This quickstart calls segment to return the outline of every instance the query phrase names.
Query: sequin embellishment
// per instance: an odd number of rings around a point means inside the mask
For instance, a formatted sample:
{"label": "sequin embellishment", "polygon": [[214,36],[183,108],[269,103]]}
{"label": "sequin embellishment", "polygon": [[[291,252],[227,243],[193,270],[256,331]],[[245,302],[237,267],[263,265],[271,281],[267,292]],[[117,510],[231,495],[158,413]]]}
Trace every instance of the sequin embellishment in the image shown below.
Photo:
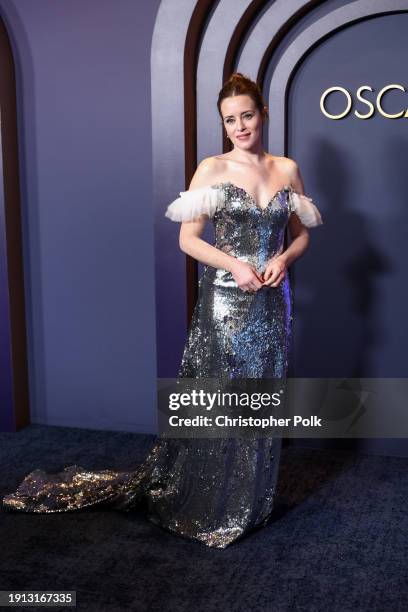
{"label": "sequin embellishment", "polygon": [[[142,464],[135,471],[89,470],[77,465],[66,467],[63,472],[51,474],[39,469],[32,471],[14,492],[3,499],[4,508],[25,512],[46,513],[65,512],[102,504],[115,509],[128,511],[144,500],[149,520],[176,534],[201,542],[210,547],[224,548],[258,525],[265,525],[273,510],[282,439],[276,436],[253,439],[158,439]],[[264,287],[252,295],[239,289],[230,271],[205,266],[199,285],[199,294],[178,374],[180,378],[219,377],[221,373],[227,378],[285,378],[291,336],[292,300],[288,276],[278,287]],[[195,203],[194,214],[202,209],[211,217],[215,231],[215,246],[227,253],[251,264],[262,274],[269,259],[282,251],[286,226],[291,213],[300,202],[310,212],[307,201],[296,201],[290,188],[286,186],[273,196],[266,207],[260,207],[246,191],[229,182],[213,185],[221,197],[216,199],[213,192],[208,194],[202,208]],[[189,218],[176,204],[171,208],[174,219]],[[191,201],[190,193],[185,201]]]}

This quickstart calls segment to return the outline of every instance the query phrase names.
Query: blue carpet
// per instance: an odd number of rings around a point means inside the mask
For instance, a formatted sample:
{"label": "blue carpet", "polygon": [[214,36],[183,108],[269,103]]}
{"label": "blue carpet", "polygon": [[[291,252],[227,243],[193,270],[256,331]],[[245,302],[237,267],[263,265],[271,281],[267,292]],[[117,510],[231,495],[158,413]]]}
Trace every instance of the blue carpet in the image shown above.
{"label": "blue carpet", "polygon": [[[283,449],[280,467],[277,509],[271,522],[224,550],[211,549],[168,533],[146,520],[141,510],[128,513],[98,509],[55,515],[39,515],[0,511],[0,540],[2,547],[0,577],[2,590],[77,590],[77,610],[101,612],[220,612],[401,612],[408,609],[408,459],[363,455],[345,451],[316,450],[289,446]],[[136,469],[154,442],[154,437],[136,434],[33,425],[13,434],[0,433],[0,497],[14,490],[26,474],[36,468],[57,471],[74,462],[90,469]],[[45,609],[26,606],[26,610]]]}

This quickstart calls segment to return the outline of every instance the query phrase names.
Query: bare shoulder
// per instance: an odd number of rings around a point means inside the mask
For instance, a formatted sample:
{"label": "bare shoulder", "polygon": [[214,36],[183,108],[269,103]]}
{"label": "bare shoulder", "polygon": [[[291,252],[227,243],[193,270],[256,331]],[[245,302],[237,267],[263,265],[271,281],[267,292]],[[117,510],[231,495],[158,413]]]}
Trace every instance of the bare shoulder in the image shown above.
{"label": "bare shoulder", "polygon": [[210,186],[218,182],[218,180],[225,168],[226,163],[222,158],[222,156],[212,156],[203,159],[198,165],[190,184],[189,189],[200,187]]}
{"label": "bare shoulder", "polygon": [[287,184],[292,186],[294,190],[300,193],[304,193],[304,186],[302,176],[300,172],[300,168],[295,160],[288,157],[279,157],[282,170],[282,174],[286,177]]}
{"label": "bare shoulder", "polygon": [[292,175],[296,174],[298,170],[298,165],[295,160],[288,157],[282,156],[272,156],[274,165],[284,174],[288,176],[288,179]]}
{"label": "bare shoulder", "polygon": [[299,167],[297,163],[294,159],[287,157],[283,156],[279,157],[276,156],[274,159],[275,166],[285,179],[286,182],[290,185],[296,190],[300,190],[303,188],[302,179]]}

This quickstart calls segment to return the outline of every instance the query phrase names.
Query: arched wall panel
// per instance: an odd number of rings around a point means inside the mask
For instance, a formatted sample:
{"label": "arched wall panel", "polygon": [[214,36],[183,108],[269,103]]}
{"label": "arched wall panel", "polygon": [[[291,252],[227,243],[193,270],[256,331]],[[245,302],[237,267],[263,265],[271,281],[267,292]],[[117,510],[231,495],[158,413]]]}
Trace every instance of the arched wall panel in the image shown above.
{"label": "arched wall panel", "polygon": [[0,349],[0,431],[16,431],[30,423],[29,408],[27,346],[26,318],[25,309],[21,215],[17,119],[15,64],[8,33],[2,18],[0,18],[0,135],[1,142],[0,161]]}
{"label": "arched wall panel", "polygon": [[[322,116],[319,107],[319,93],[327,88],[328,83],[342,85],[354,98],[353,111],[366,112],[366,108],[356,100],[355,92],[363,83],[374,87],[374,92],[368,98],[373,101],[379,90],[389,82],[399,82],[403,73],[406,43],[403,29],[408,27],[408,12],[401,14],[388,13],[356,21],[339,30],[310,53],[293,76],[288,102],[288,148],[304,169],[309,189],[318,196],[326,221],[324,231],[315,234],[309,253],[296,266],[296,304],[293,371],[301,376],[405,377],[407,372],[404,347],[408,341],[407,332],[400,322],[408,306],[408,297],[400,264],[405,242],[399,228],[406,227],[408,221],[405,204],[407,185],[403,168],[407,159],[407,142],[404,133],[404,119],[388,121],[376,111],[370,120],[360,120],[351,113],[342,121],[332,121]],[[408,105],[408,95],[395,91],[384,98],[384,107],[390,110]],[[344,97],[338,95],[328,101],[328,107],[337,112],[343,107]],[[389,42],[379,49],[377,41],[382,35]],[[341,51],[346,72],[336,61]]]}
{"label": "arched wall panel", "polygon": [[[264,3],[243,1],[232,3],[228,0],[213,3],[202,38],[197,67],[196,90],[197,101],[195,122],[193,128],[188,124],[184,125],[186,142],[196,142],[195,163],[205,157],[220,152],[222,145],[222,130],[216,107],[216,98],[223,81],[235,69],[257,79],[263,89],[266,100],[271,110],[268,132],[265,139],[268,150],[275,154],[292,156],[299,161],[307,191],[313,189],[311,195],[321,204],[323,211],[329,212],[325,202],[326,195],[317,179],[320,169],[302,161],[303,153],[299,157],[293,153],[298,150],[291,122],[289,99],[295,99],[298,90],[292,90],[293,83],[299,70],[313,50],[336,33],[354,23],[381,15],[408,11],[406,2],[391,0],[376,1],[361,0],[356,2],[336,0],[325,2],[318,1],[308,2],[278,0]],[[168,355],[174,362],[166,366],[167,372],[176,373],[185,339],[185,331],[173,346],[173,353]],[[197,278],[191,274],[187,281],[187,290],[195,296]],[[174,190],[161,205],[158,215],[163,214],[165,207],[175,194]],[[296,309],[297,284],[296,271],[292,275]],[[301,151],[309,150],[310,143],[303,142]],[[320,240],[317,236],[314,242],[318,245]],[[292,141],[287,140],[290,132]],[[310,260],[316,258],[316,251]]]}
{"label": "arched wall panel", "polygon": [[152,104],[152,140],[153,198],[155,217],[155,249],[157,333],[158,376],[171,376],[174,372],[175,363],[180,357],[180,330],[185,331],[186,305],[185,257],[178,249],[178,227],[163,216],[166,205],[185,187],[185,133],[184,110],[184,64],[185,44],[190,23],[196,4],[196,0],[181,0],[176,3],[165,0],[160,6],[153,35],[151,70]]}

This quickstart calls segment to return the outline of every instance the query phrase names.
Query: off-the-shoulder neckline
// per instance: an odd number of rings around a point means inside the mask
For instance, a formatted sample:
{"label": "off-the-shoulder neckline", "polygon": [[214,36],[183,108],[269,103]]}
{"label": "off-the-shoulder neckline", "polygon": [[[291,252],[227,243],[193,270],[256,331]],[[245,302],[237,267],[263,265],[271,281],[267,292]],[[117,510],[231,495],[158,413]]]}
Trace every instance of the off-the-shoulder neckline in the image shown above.
{"label": "off-the-shoulder neckline", "polygon": [[229,185],[241,191],[252,201],[256,208],[262,211],[267,210],[268,208],[283,191],[293,191],[292,185],[285,185],[280,189],[275,192],[269,199],[266,205],[264,206],[259,205],[253,195],[249,193],[246,189],[237,185],[231,181],[224,181],[214,184],[210,186],[214,188],[225,185]]}

